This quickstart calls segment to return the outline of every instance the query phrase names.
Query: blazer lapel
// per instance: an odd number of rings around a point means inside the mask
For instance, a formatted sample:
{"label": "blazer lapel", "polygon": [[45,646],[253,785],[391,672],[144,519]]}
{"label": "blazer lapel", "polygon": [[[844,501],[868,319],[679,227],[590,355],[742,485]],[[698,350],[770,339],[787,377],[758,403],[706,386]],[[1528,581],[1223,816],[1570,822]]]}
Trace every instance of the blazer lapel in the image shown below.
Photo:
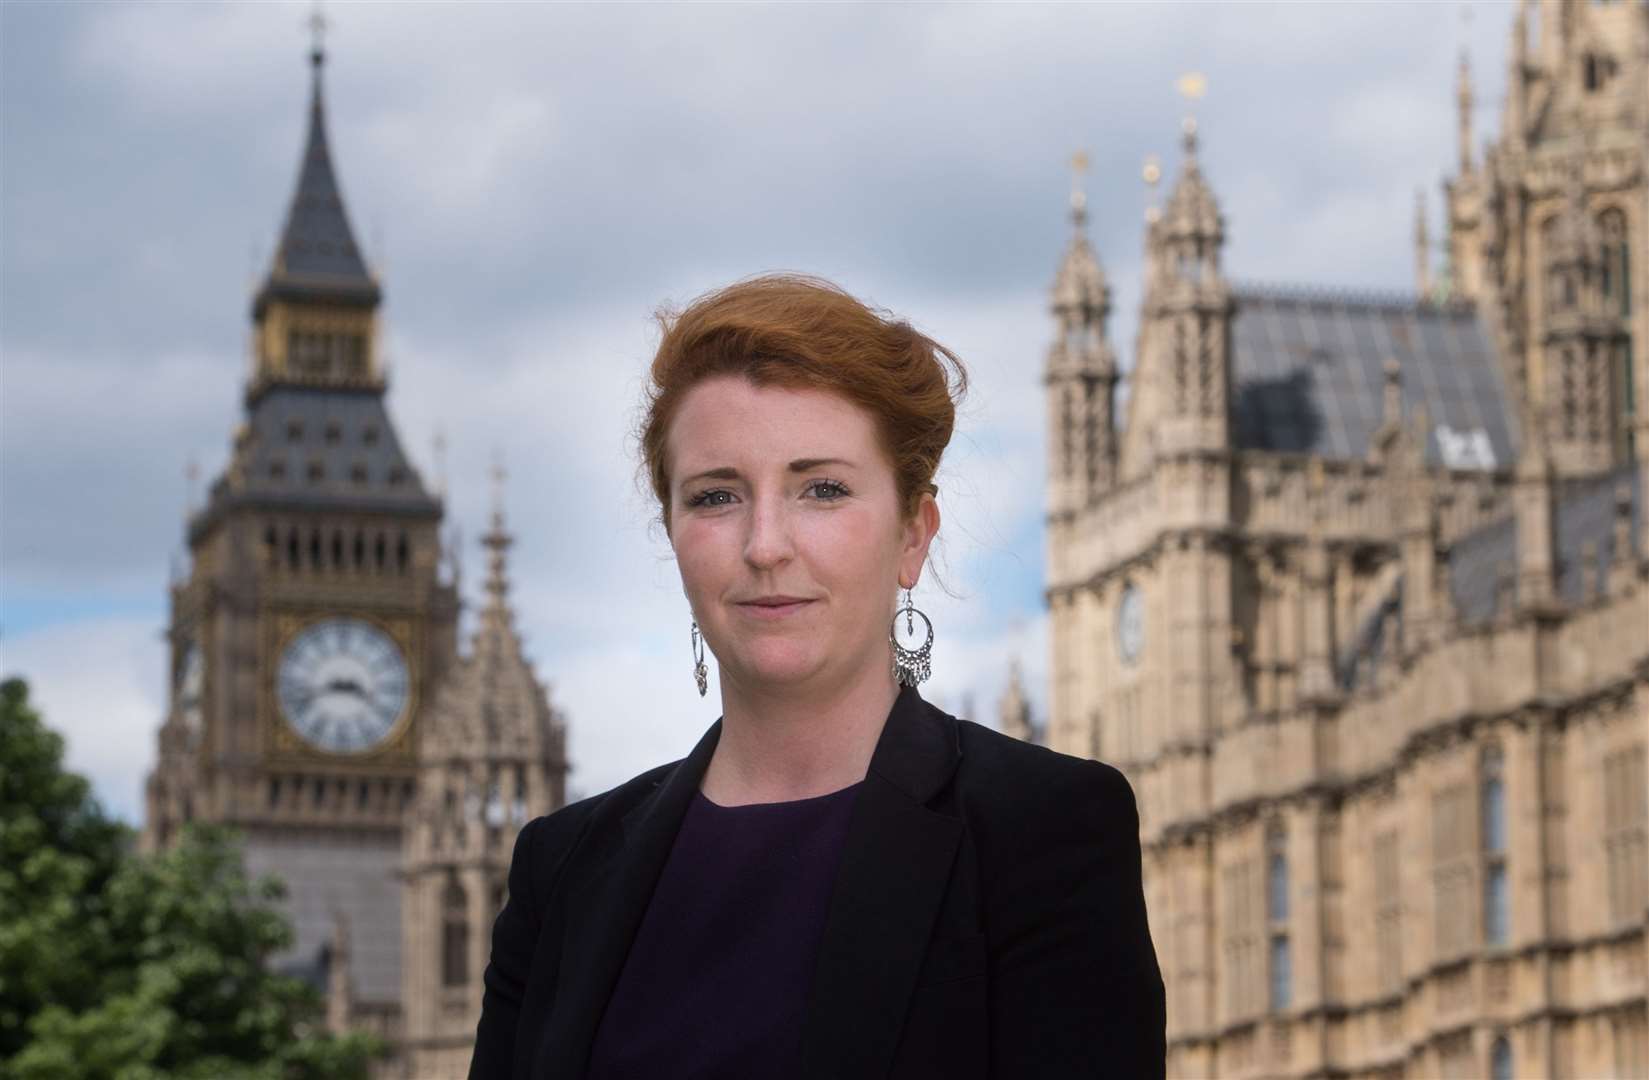
{"label": "blazer lapel", "polygon": [[690,753],[656,789],[622,818],[623,846],[567,894],[555,1005],[539,1045],[535,1071],[539,1076],[556,1080],[583,1076],[598,1026],[691,799],[697,789],[719,739],[721,720],[716,720]]}
{"label": "blazer lapel", "polygon": [[882,732],[850,818],[841,865],[832,894],[802,1033],[802,1075],[805,1080],[866,1080],[886,1075],[898,1045],[906,1010],[944,893],[963,828],[962,819],[930,811],[925,804],[946,784],[961,759],[956,721],[924,703],[914,688],[902,688]]}

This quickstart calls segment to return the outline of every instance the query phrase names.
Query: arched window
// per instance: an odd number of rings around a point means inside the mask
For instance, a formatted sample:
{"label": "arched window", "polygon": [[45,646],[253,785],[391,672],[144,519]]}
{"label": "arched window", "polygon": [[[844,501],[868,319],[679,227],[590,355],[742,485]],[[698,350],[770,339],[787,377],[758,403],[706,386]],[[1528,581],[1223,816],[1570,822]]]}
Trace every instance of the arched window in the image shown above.
{"label": "arched window", "polygon": [[1269,927],[1270,1006],[1273,1012],[1288,1009],[1291,1003],[1291,949],[1288,929],[1289,909],[1289,880],[1285,833],[1282,823],[1277,822],[1268,827],[1266,839],[1266,875],[1267,916]]}
{"label": "arched window", "polygon": [[1513,1059],[1512,1050],[1508,1039],[1503,1035],[1496,1038],[1492,1044],[1490,1056],[1490,1074],[1491,1080],[1513,1080]]}
{"label": "arched window", "polygon": [[1505,945],[1509,932],[1509,910],[1507,890],[1506,859],[1505,799],[1502,756],[1498,747],[1490,746],[1482,752],[1480,764],[1480,833],[1483,864],[1483,934],[1485,943],[1491,945]]}
{"label": "arched window", "polygon": [[1545,307],[1548,313],[1559,311],[1563,306],[1564,276],[1560,268],[1554,264],[1554,254],[1559,246],[1559,215],[1553,214],[1544,220],[1540,226],[1541,254],[1545,267],[1545,283],[1544,295]]}
{"label": "arched window", "polygon": [[467,985],[468,979],[468,938],[467,899],[462,885],[453,876],[448,881],[442,896],[442,985],[450,987]]}
{"label": "arched window", "polygon": [[1625,215],[1619,208],[1605,210],[1596,220],[1601,244],[1602,266],[1601,282],[1606,308],[1624,318],[1631,315],[1630,258]]}

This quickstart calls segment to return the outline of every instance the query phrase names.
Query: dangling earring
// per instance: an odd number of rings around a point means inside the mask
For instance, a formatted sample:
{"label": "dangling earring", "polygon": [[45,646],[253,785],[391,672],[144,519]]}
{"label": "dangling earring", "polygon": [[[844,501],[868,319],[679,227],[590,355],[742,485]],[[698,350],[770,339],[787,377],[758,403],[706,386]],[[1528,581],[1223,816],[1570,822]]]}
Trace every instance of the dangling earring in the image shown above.
{"label": "dangling earring", "polygon": [[[933,625],[927,616],[912,605],[911,590],[907,588],[904,606],[896,612],[890,638],[893,648],[893,674],[897,682],[905,686],[913,687],[929,678],[931,674],[931,651],[934,638]],[[899,643],[897,635],[898,617],[902,613],[905,617],[907,636],[914,636],[914,617],[919,616],[926,626],[926,639],[920,648],[911,651]]]}
{"label": "dangling earring", "polygon": [[694,620],[691,627],[691,637],[694,660],[694,675],[700,696],[704,697],[707,693],[708,679],[707,667],[704,661],[704,652],[703,635]]}

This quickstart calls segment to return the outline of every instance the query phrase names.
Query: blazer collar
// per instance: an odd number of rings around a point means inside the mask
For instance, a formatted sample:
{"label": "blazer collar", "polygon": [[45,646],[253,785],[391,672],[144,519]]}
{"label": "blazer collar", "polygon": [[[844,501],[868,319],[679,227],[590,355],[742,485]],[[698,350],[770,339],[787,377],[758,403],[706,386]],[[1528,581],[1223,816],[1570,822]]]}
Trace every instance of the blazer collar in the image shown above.
{"label": "blazer collar", "polygon": [[[961,818],[935,813],[924,805],[947,784],[961,758],[957,720],[924,702],[914,687],[902,687],[885,722],[849,821],[841,864],[832,893],[802,1031],[803,1077],[876,1076],[886,1072],[895,1051],[907,1000],[922,961],[962,829]],[[692,749],[621,821],[624,846],[568,892],[554,1010],[540,1042],[536,1070],[543,1077],[582,1076],[598,1026],[688,806],[703,777],[723,727],[719,718]]]}

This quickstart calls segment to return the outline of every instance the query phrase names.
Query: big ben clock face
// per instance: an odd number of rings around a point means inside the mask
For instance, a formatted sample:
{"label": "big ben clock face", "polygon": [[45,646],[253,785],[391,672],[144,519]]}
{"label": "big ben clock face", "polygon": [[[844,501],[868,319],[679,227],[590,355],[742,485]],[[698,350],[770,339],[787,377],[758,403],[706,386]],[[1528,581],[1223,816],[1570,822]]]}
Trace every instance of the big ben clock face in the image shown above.
{"label": "big ben clock face", "polygon": [[378,747],[393,731],[408,703],[409,681],[406,659],[397,643],[381,629],[361,619],[329,619],[313,623],[295,635],[280,656],[277,672],[277,698],[284,721],[311,746],[333,753],[359,753]]}
{"label": "big ben clock face", "polygon": [[1121,595],[1117,616],[1117,638],[1119,654],[1124,663],[1131,665],[1137,661],[1142,651],[1145,631],[1143,601],[1138,587],[1130,582],[1124,589]]}

